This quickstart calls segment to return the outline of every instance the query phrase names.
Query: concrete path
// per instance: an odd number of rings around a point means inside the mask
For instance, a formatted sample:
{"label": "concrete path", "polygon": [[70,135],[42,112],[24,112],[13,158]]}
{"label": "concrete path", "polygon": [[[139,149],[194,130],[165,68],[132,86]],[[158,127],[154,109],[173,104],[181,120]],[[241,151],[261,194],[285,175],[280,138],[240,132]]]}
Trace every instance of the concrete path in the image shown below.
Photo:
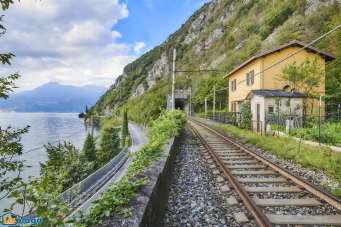
{"label": "concrete path", "polygon": [[[92,203],[98,199],[102,193],[106,191],[112,184],[120,179],[126,172],[130,164],[132,158],[128,158],[128,159],[118,172],[101,188],[73,212],[70,215],[67,219],[68,219],[77,213],[77,212],[82,211],[86,213],[88,213],[90,210]],[[132,122],[129,122],[129,126],[128,124],[130,134],[132,139],[132,145],[129,149],[130,152],[135,152],[139,150],[143,145],[147,143],[147,137],[145,131],[145,129],[138,125]]]}

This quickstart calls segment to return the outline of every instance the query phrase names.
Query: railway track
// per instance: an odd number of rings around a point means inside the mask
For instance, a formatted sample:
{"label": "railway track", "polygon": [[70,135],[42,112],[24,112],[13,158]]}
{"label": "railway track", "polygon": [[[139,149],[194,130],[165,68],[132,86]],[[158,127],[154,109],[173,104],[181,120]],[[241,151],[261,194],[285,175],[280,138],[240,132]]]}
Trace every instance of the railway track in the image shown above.
{"label": "railway track", "polygon": [[[300,226],[304,225],[321,226],[341,226],[341,203],[339,199],[300,178],[284,169],[280,166],[268,160],[228,137],[213,129],[208,125],[192,118],[189,122],[193,133],[198,139],[203,147],[203,155],[214,171],[223,180],[231,186],[237,194],[237,198],[233,197],[228,198],[232,205],[238,205],[237,200],[242,201],[248,212],[248,216],[259,226]],[[242,214],[241,220],[247,222],[249,217]],[[227,186],[224,191],[230,190]]]}

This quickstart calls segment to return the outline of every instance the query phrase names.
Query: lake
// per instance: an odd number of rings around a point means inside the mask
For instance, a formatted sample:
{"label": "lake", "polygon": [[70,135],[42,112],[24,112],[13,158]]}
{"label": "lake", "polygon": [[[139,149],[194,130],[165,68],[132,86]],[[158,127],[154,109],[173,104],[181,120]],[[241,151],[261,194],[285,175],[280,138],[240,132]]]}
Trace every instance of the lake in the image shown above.
{"label": "lake", "polygon": [[[88,132],[83,122],[83,119],[79,119],[77,113],[26,113],[4,112],[0,114],[0,125],[3,129],[10,125],[15,128],[22,128],[28,125],[30,126],[29,132],[22,137],[22,143],[24,147],[24,153],[21,158],[25,160],[25,164],[31,166],[31,167],[25,169],[22,176],[25,180],[30,176],[39,176],[40,170],[40,163],[47,161],[47,155],[43,146],[48,143],[56,144],[60,141],[64,140],[69,141],[78,148],[81,148]],[[8,204],[8,201],[1,201],[0,210]]]}

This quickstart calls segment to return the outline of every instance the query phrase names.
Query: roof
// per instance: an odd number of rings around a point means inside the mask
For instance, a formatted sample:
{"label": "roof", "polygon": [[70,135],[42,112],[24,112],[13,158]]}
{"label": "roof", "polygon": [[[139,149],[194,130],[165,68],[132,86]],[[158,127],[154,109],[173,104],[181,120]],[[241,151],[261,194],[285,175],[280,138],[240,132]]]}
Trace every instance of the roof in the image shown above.
{"label": "roof", "polygon": [[305,95],[299,92],[288,92],[281,90],[276,90],[264,89],[260,89],[258,90],[252,90],[248,96],[252,95],[256,95],[266,97],[278,97],[303,98],[305,97]]}
{"label": "roof", "polygon": [[[250,58],[237,67],[227,74],[224,78],[228,77],[229,76],[243,67],[255,60],[262,57],[289,47],[293,47],[296,46],[301,47],[305,47],[307,44],[297,40],[292,40],[294,41],[289,42],[271,50],[265,51],[258,54]],[[311,52],[319,54],[322,57],[327,61],[330,61],[335,59],[336,58],[332,55],[326,52],[321,50],[314,47],[306,47],[306,50]]]}

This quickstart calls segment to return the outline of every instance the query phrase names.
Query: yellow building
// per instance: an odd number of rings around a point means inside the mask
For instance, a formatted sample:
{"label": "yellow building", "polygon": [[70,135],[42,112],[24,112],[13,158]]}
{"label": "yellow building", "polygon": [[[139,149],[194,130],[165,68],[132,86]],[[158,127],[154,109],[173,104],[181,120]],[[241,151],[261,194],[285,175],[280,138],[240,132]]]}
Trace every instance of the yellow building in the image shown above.
{"label": "yellow building", "polygon": [[[335,59],[332,55],[316,48],[312,47],[308,47],[298,53],[306,44],[299,41],[294,40],[277,48],[257,54],[246,61],[227,74],[224,78],[229,81],[229,112],[239,112],[241,105],[253,89],[254,90],[262,90],[266,89],[271,90],[290,90],[289,84],[281,79],[282,71],[285,66],[296,63],[298,65],[304,62],[308,58],[318,56],[318,61],[323,71],[325,70],[325,62]],[[321,96],[325,96],[325,78],[323,74],[320,86],[315,89]]]}

